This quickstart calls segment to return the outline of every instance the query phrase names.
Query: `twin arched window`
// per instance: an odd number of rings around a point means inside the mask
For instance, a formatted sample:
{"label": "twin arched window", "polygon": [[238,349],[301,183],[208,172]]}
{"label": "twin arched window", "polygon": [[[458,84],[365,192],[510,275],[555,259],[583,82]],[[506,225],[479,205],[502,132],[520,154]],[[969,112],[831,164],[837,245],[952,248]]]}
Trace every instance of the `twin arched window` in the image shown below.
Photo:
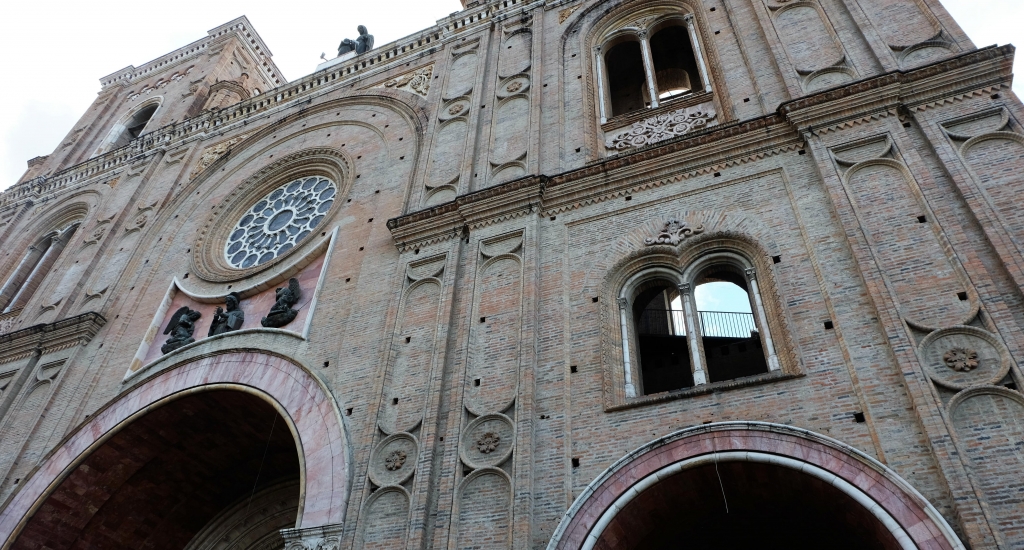
{"label": "twin arched window", "polygon": [[781,370],[756,278],[756,271],[747,259],[732,252],[716,252],[700,258],[681,273],[673,268],[652,268],[634,275],[623,287],[619,299],[627,397],[647,395],[762,374]]}
{"label": "twin arched window", "polygon": [[79,226],[79,222],[75,222],[64,229],[50,232],[30,246],[21,258],[14,270],[0,288],[0,307],[3,313],[9,313],[24,306],[49,272]]}
{"label": "twin arched window", "polygon": [[594,49],[598,76],[599,106],[602,124],[612,117],[648,108],[656,108],[665,101],[695,92],[712,91],[704,59],[697,36],[692,15],[688,14],[681,17],[672,16],[658,20],[648,27],[637,23],[609,34],[602,44]]}

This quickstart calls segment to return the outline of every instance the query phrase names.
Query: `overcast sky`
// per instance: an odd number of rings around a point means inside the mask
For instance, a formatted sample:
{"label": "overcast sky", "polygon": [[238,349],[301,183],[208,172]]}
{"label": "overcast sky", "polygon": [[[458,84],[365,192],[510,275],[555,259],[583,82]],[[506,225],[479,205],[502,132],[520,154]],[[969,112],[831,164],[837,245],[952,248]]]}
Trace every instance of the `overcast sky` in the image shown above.
{"label": "overcast sky", "polygon": [[[0,19],[0,49],[3,53],[4,82],[0,91],[0,190],[10,186],[25,172],[27,159],[51,153],[94,99],[99,90],[99,78],[130,65],[138,66],[205,36],[207,31],[243,14],[247,16],[273,53],[273,58],[286,78],[293,81],[313,72],[323,51],[332,57],[342,37],[355,37],[357,24],[366,24],[379,46],[414,33],[461,9],[460,0],[395,0],[320,2],[305,0],[234,2],[187,0],[152,4],[126,0],[52,0],[10,1]],[[1024,0],[942,0],[978,46],[1012,43],[1024,46]],[[1013,87],[1018,94],[1024,93],[1024,83],[1019,78]]]}

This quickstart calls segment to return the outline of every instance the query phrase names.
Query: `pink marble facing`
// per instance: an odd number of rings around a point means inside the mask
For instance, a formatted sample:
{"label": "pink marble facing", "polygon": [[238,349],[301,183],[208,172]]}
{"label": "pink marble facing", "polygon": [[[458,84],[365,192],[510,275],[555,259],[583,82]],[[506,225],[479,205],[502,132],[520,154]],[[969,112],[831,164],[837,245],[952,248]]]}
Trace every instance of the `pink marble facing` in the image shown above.
{"label": "pink marble facing", "polygon": [[865,463],[862,458],[834,447],[795,435],[756,429],[734,429],[697,433],[649,450],[621,467],[598,486],[573,517],[557,545],[558,549],[580,549],[591,530],[610,505],[637,482],[667,465],[712,452],[739,451],[756,451],[778,455],[815,465],[838,476],[868,495],[891,515],[904,529],[919,548],[953,549],[952,544],[944,536],[942,530],[929,516],[919,498],[906,492],[883,473]]}
{"label": "pink marble facing", "polygon": [[299,527],[304,528],[343,523],[349,479],[347,438],[334,400],[310,373],[285,359],[256,352],[230,352],[185,364],[161,374],[110,404],[80,428],[59,448],[55,450],[25,483],[6,508],[0,512],[0,540],[11,542],[35,509],[61,481],[92,449],[150,408],[190,392],[236,387],[242,391],[251,391],[278,406],[291,424],[304,473],[303,507]]}

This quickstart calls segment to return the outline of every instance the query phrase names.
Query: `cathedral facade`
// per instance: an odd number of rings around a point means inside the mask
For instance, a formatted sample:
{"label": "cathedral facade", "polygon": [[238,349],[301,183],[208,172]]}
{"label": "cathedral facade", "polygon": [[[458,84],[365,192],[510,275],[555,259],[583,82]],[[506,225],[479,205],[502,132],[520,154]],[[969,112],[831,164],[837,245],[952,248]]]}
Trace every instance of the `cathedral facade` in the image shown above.
{"label": "cathedral facade", "polygon": [[376,46],[365,28],[309,76],[288,82],[244,16],[161,58],[103,77],[98,98],[52,154],[31,160],[24,177],[0,197],[0,549],[638,549],[657,548],[1024,549],[1024,238],[1024,106],[1011,90],[1013,46],[976,47],[937,0],[463,0],[464,8],[414,36]]}

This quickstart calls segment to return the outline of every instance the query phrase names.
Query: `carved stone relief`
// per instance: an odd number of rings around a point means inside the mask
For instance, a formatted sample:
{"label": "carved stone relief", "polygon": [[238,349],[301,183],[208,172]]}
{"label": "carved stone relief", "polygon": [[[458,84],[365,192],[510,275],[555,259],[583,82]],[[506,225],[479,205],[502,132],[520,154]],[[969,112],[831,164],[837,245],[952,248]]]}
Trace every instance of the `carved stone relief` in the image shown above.
{"label": "carved stone relief", "polygon": [[995,384],[1002,380],[1009,371],[1010,365],[1009,352],[995,336],[984,330],[969,326],[957,326],[939,330],[927,336],[920,344],[920,351],[924,368],[933,381],[946,387],[958,390],[980,385]]}
{"label": "carved stone relief", "polygon": [[614,134],[608,137],[605,145],[609,151],[620,151],[652,144],[706,128],[716,119],[716,113],[704,106],[683,108],[669,113],[661,114],[633,123],[629,129]]}
{"label": "carved stone relief", "polygon": [[704,232],[704,227],[701,223],[695,227],[689,226],[688,222],[675,219],[668,219],[663,228],[656,237],[645,238],[644,242],[646,246],[665,245],[670,245],[674,246],[691,236],[700,234]]}
{"label": "carved stone relief", "polygon": [[479,468],[491,466],[497,466],[503,463],[511,456],[514,445],[514,426],[512,420],[503,414],[489,414],[477,418],[468,424],[464,431],[460,445],[460,457],[465,464],[473,468]]}
{"label": "carved stone relief", "polygon": [[370,464],[368,474],[373,483],[382,487],[398,485],[409,479],[415,473],[418,448],[417,438],[408,433],[400,432],[387,437],[378,443],[371,455]]}
{"label": "carved stone relief", "polygon": [[411,72],[385,82],[374,87],[377,88],[390,88],[407,90],[426,98],[428,94],[433,73],[433,64],[431,64]]}
{"label": "carved stone relief", "polygon": [[207,148],[203,152],[197,165],[194,167],[189,176],[190,181],[194,179],[204,170],[225,154],[233,146],[247,138],[250,134],[246,133],[224,141]]}

